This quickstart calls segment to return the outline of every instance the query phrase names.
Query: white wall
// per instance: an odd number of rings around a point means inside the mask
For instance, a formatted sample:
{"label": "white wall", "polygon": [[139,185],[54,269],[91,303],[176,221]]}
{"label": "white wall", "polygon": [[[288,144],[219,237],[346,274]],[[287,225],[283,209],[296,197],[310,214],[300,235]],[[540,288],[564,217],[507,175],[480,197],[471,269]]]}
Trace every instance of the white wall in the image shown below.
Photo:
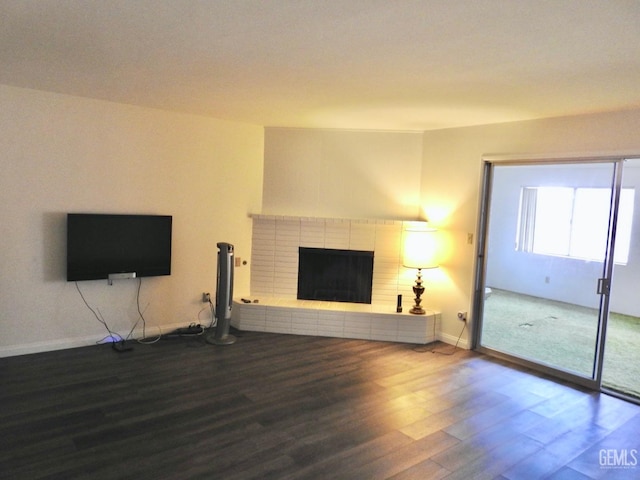
{"label": "white wall", "polygon": [[265,133],[264,182],[263,209],[264,214],[337,218],[415,220],[419,218],[420,174],[422,159],[422,134],[417,132],[384,132],[273,128],[266,128]]}
{"label": "white wall", "polygon": [[[150,335],[157,333],[156,326],[181,325],[210,319],[200,302],[201,291],[215,292],[216,241],[235,243],[237,256],[249,256],[251,245],[251,221],[247,213],[261,211],[263,138],[262,127],[4,86],[0,86],[0,278],[0,356],[90,344],[102,338],[106,332],[82,302],[74,284],[65,281],[66,212],[152,213],[174,215],[172,276],[142,279],[141,300]],[[123,280],[109,287],[105,280],[78,283],[91,305],[100,312],[115,331],[128,332],[136,318],[135,294],[137,281]],[[236,270],[236,292],[240,295],[249,291],[249,266]]]}
{"label": "white wall", "polygon": [[[440,271],[427,286],[426,305],[442,312],[444,336],[453,340],[461,333],[456,311],[471,308],[476,244],[468,244],[468,235],[476,231],[483,154],[640,151],[640,110],[425,132],[374,132],[267,128],[264,133],[261,127],[17,88],[0,86],[0,272],[0,356],[88,344],[102,338],[105,332],[82,303],[73,283],[65,282],[65,214],[70,211],[157,213],[174,215],[174,252],[172,276],[143,279],[141,302],[152,335],[155,325],[179,325],[209,318],[201,311],[200,292],[215,289],[215,242],[234,242],[237,256],[248,257],[251,250],[251,222],[248,213],[339,218],[427,219],[440,228],[447,247]],[[79,283],[88,300],[117,331],[127,331],[135,321],[135,282],[121,281],[110,288],[105,281]],[[236,294],[249,293],[249,266],[236,270]],[[637,273],[625,280],[637,283]]]}
{"label": "white wall", "polygon": [[422,194],[421,203],[429,220],[437,226],[448,240],[448,251],[441,268],[442,280],[432,287],[432,294],[439,303],[438,308],[442,313],[443,332],[451,336],[459,335],[460,327],[456,317],[456,310],[472,308],[475,255],[475,237],[473,244],[467,243],[468,233],[476,233],[482,172],[482,154],[562,154],[631,151],[640,152],[640,109],[603,114],[557,118],[522,122],[424,132],[424,159],[422,173]]}

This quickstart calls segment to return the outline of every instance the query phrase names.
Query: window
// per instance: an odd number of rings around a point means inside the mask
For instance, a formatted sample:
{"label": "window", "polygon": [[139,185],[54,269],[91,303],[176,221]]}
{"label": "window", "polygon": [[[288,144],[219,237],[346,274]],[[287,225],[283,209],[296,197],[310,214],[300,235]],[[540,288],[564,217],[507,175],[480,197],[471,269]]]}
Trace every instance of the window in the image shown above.
{"label": "window", "polygon": [[[603,262],[606,247],[608,228],[611,190],[607,188],[537,187],[523,187],[521,191],[520,208],[516,241],[516,250],[538,254],[562,256]],[[626,188],[621,191],[617,228],[614,261],[620,264],[627,264],[630,246],[635,190],[631,188]]]}

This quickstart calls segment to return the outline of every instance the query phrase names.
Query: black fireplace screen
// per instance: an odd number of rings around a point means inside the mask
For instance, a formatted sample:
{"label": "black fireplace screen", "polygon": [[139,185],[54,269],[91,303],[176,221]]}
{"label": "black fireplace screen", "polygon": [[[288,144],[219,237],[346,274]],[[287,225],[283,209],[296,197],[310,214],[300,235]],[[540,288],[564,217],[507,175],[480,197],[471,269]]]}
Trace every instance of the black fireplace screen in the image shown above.
{"label": "black fireplace screen", "polygon": [[298,299],[330,301],[371,304],[374,253],[369,251],[343,250],[299,247],[298,291],[297,295]]}

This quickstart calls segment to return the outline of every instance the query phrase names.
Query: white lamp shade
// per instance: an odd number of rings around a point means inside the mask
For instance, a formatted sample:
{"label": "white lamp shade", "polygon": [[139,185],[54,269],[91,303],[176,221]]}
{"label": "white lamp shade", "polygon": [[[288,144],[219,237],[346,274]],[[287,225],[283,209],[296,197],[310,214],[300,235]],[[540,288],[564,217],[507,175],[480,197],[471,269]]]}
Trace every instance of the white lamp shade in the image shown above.
{"label": "white lamp shade", "polygon": [[403,256],[403,266],[410,268],[423,269],[436,268],[438,267],[436,234],[438,230],[427,228],[421,229],[409,229],[405,231],[405,238]]}

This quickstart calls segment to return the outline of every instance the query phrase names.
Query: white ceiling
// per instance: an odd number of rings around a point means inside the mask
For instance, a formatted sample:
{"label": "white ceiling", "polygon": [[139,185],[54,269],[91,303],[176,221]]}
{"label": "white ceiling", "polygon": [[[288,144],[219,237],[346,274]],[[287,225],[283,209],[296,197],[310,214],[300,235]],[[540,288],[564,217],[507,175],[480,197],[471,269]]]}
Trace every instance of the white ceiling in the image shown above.
{"label": "white ceiling", "polygon": [[0,83],[272,126],[405,130],[423,130],[635,108],[640,107],[640,0],[3,0],[0,4]]}

